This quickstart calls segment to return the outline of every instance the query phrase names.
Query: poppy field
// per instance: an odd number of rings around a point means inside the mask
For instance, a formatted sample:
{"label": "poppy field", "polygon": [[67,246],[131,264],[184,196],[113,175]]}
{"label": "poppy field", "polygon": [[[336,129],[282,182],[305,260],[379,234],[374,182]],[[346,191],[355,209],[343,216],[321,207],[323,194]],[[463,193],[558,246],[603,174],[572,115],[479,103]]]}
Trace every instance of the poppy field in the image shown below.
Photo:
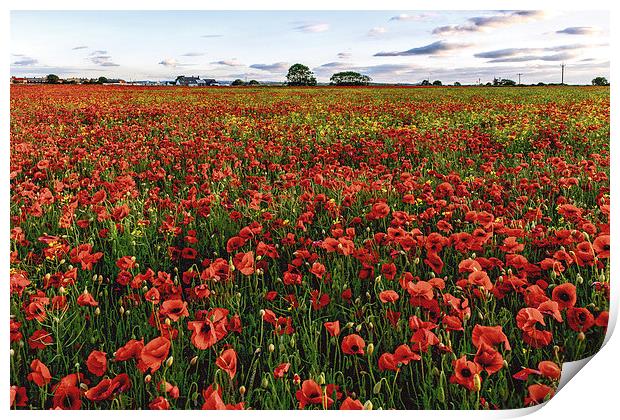
{"label": "poppy field", "polygon": [[555,394],[563,363],[592,355],[600,348],[606,333],[609,306],[610,120],[609,87],[449,88],[155,88],[100,86],[11,86],[10,200],[10,407],[22,409],[510,409],[543,403]]}

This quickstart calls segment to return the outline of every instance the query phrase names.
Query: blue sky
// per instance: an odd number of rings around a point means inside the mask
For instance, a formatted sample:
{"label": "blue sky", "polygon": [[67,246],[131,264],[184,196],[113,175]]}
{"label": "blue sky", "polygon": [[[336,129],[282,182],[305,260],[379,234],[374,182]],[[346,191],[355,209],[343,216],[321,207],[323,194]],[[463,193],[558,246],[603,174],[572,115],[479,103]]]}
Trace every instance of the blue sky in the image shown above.
{"label": "blue sky", "polygon": [[609,76],[609,12],[591,11],[514,11],[180,11],[12,11],[11,16],[11,74],[18,76],[56,74],[65,77],[77,76],[123,78],[129,80],[169,80],[181,74],[226,80],[237,78],[283,81],[289,65],[299,62],[309,65],[320,81],[327,81],[335,71],[354,70],[370,75],[377,82],[418,82],[424,79],[439,79],[446,83],[488,81],[496,77],[517,79],[517,73],[522,73],[522,83],[559,82],[561,62],[567,63],[565,81],[569,83],[589,83],[594,76]]}

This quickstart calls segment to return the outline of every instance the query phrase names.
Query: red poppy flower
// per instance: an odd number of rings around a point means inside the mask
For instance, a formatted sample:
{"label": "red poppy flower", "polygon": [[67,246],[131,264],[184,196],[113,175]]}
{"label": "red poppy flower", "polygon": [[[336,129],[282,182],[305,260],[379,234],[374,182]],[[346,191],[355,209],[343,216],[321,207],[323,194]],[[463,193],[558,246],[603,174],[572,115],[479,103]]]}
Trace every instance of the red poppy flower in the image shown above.
{"label": "red poppy flower", "polygon": [[472,341],[475,346],[479,348],[482,344],[486,344],[496,349],[501,344],[503,344],[505,350],[511,350],[511,347],[507,337],[503,332],[502,326],[483,326],[476,324],[472,331]]}
{"label": "red poppy flower", "polygon": [[383,303],[391,303],[396,302],[399,298],[399,297],[398,293],[393,290],[388,290],[380,292],[379,297],[380,301]]}
{"label": "red poppy flower", "polygon": [[610,256],[610,235],[600,235],[594,240],[592,245],[596,254],[599,259],[608,259]]}
{"label": "red poppy flower", "polygon": [[364,355],[364,349],[366,345],[362,337],[356,334],[351,334],[343,338],[341,346],[343,353],[351,355],[355,354]]}
{"label": "red poppy flower", "polygon": [[322,389],[315,381],[311,380],[305,380],[302,384],[300,389],[296,393],[296,397],[299,403],[299,408],[302,409],[307,405],[314,404],[322,404],[328,407],[333,403],[332,399],[326,395],[324,395]]}
{"label": "red poppy flower", "polygon": [[41,329],[36,331],[29,337],[28,341],[29,347],[32,349],[42,350],[49,346],[53,343],[53,339],[51,333]]}
{"label": "red poppy flower", "polygon": [[335,337],[333,336],[338,336],[340,333],[340,324],[338,320],[331,322],[325,322],[324,325],[330,336]]}
{"label": "red poppy flower", "polygon": [[178,321],[182,317],[186,317],[190,315],[187,308],[187,303],[180,299],[171,299],[163,302],[160,311],[161,315],[165,316],[169,318],[173,321]]}
{"label": "red poppy flower", "polygon": [[51,380],[51,375],[49,370],[45,364],[38,359],[35,359],[31,362],[30,367],[32,371],[27,376],[28,381],[34,382],[37,386],[42,387],[48,384]]}
{"label": "red poppy flower", "polygon": [[237,368],[237,355],[234,349],[228,349],[224,350],[216,360],[216,365],[223,370],[229,375],[231,379],[235,376]]}
{"label": "red poppy flower", "polygon": [[170,405],[168,401],[165,397],[161,396],[159,396],[152,400],[149,404],[149,409],[154,410],[166,410],[170,409]]}
{"label": "red poppy flower", "polygon": [[396,359],[394,355],[386,352],[381,355],[378,360],[378,366],[380,371],[390,370],[391,371],[398,372],[400,364]]}
{"label": "red poppy flower", "polygon": [[111,379],[105,379],[101,380],[96,386],[92,387],[85,392],[85,397],[92,401],[101,401],[109,399],[114,391],[117,384],[114,384]]}
{"label": "red poppy flower", "polygon": [[141,357],[140,356],[141,352],[144,346],[144,340],[138,340],[132,339],[127,342],[124,346],[118,349],[115,353],[115,361],[119,362]]}
{"label": "red poppy flower", "polygon": [[541,375],[545,376],[550,379],[555,380],[559,379],[561,375],[561,370],[557,364],[551,361],[541,361],[538,365],[538,370]]}
{"label": "red poppy flower", "polygon": [[168,356],[171,345],[170,340],[164,337],[157,337],[145,345],[140,354],[140,366],[143,372],[150,368],[152,373],[153,372],[157,371],[160,367],[162,363]]}
{"label": "red poppy flower", "polygon": [[77,386],[73,385],[69,385],[61,384],[54,389],[54,394],[52,402],[52,408],[56,409],[69,410],[79,410],[81,407],[81,394],[80,390]]}
{"label": "red poppy flower", "polygon": [[503,357],[494,347],[484,342],[478,347],[478,350],[474,358],[474,362],[476,363],[490,375],[499,371],[503,366]]}
{"label": "red poppy flower", "polygon": [[395,362],[400,364],[407,365],[411,361],[421,360],[421,356],[411,350],[411,347],[405,344],[402,344],[395,349],[394,354],[394,358]]}
{"label": "red poppy flower", "polygon": [[567,310],[567,318],[568,324],[571,329],[575,331],[585,332],[586,331],[593,326],[595,321],[593,316],[588,309],[584,308],[576,308],[574,307]]}
{"label": "red poppy flower", "polygon": [[98,302],[94,300],[93,296],[88,292],[86,290],[84,293],[80,294],[78,298],[77,299],[77,304],[81,306],[87,306],[96,307],[98,306]]}
{"label": "red poppy flower", "polygon": [[364,408],[363,404],[358,400],[355,400],[350,397],[348,397],[341,403],[340,410],[363,410]]}
{"label": "red poppy flower", "polygon": [[216,328],[214,324],[209,320],[202,321],[188,321],[188,329],[193,331],[191,338],[192,344],[201,350],[205,350],[213,345],[218,341],[216,332]]}
{"label": "red poppy flower", "polygon": [[527,405],[534,405],[539,404],[550,398],[554,396],[554,390],[550,387],[546,385],[542,384],[533,384],[528,387],[528,395],[529,396],[525,397],[524,404]]}
{"label": "red poppy flower", "polygon": [[573,307],[576,303],[577,299],[577,294],[576,287],[571,283],[565,283],[555,287],[552,292],[552,300],[558,304],[560,309],[564,309]]}
{"label": "red poppy flower", "polygon": [[97,376],[102,376],[105,372],[107,368],[107,364],[106,353],[99,351],[95,350],[90,353],[87,359],[86,364],[89,371],[93,374]]}
{"label": "red poppy flower", "polygon": [[26,392],[26,388],[13,385],[10,388],[10,408],[22,407],[26,407],[28,402],[28,398]]}
{"label": "red poppy flower", "polygon": [[290,363],[280,363],[274,370],[274,378],[279,379],[283,378],[290,368]]}
{"label": "red poppy flower", "polygon": [[480,370],[481,370],[477,363],[473,362],[467,360],[466,356],[462,356],[461,358],[453,362],[454,372],[450,378],[450,383],[454,383],[459,384],[471,391],[476,387],[474,377],[479,374]]}

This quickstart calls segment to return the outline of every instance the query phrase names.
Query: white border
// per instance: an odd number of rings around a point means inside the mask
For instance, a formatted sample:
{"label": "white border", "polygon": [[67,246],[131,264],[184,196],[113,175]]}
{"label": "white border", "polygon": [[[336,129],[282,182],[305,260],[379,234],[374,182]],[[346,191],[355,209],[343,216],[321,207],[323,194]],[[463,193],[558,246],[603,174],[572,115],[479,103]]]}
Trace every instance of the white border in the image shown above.
{"label": "white border", "polygon": [[[505,1],[471,0],[465,4],[457,0],[444,0],[440,3],[432,2],[384,0],[380,2],[364,0],[350,1],[316,0],[311,3],[279,0],[266,0],[259,2],[235,0],[209,3],[193,0],[176,3],[150,0],[134,0],[130,2],[118,0],[93,3],[75,0],[58,0],[52,3],[43,0],[15,1],[11,0],[0,5],[0,45],[2,49],[0,72],[0,93],[1,99],[0,124],[4,149],[0,156],[3,178],[0,184],[3,232],[0,236],[0,263],[4,296],[0,300],[1,313],[0,323],[2,354],[0,370],[0,410],[7,410],[10,416],[16,418],[32,418],[42,414],[30,411],[8,411],[9,385],[8,381],[9,361],[8,318],[9,220],[9,114],[10,92],[9,86],[10,22],[10,10],[170,10],[371,10],[470,10],[523,9],[566,10],[610,10],[612,23],[618,23],[618,4],[610,1],[591,0],[587,2],[571,0],[560,1],[550,0],[543,2],[539,0]],[[620,378],[620,343],[617,337],[608,336],[606,345],[589,361],[587,368],[567,383],[563,379],[563,387],[552,400],[539,410],[540,406],[528,409],[487,412],[465,411],[419,411],[406,413],[421,419],[440,418],[509,418],[529,414],[534,418],[609,418],[613,412],[617,413],[618,385]],[[617,68],[612,60],[610,78],[612,85],[612,124],[611,149],[612,161],[616,163],[618,126],[617,115],[618,104],[616,83],[620,80]],[[321,416],[344,418],[356,418],[368,416],[386,418],[401,414],[395,411],[369,412],[324,412]],[[270,418],[281,415],[281,412],[255,411],[251,412],[219,412],[218,418],[228,419],[255,416]],[[216,414],[197,411],[177,412],[152,412],[148,414],[154,418],[188,417]],[[609,330],[612,331],[617,319],[619,293],[616,287],[611,286],[611,313]],[[614,239],[619,237],[615,200],[612,204],[612,218],[611,234]],[[81,412],[49,412],[50,416],[74,417],[83,416]],[[317,412],[296,412],[295,416],[316,419]],[[611,179],[620,180],[619,170],[612,164],[611,169]],[[87,415],[103,419],[108,413],[94,410]],[[611,183],[611,197],[617,197],[617,181]],[[611,277],[617,279],[617,264],[611,263]],[[115,412],[114,416],[134,416],[133,411]],[[611,43],[615,45],[616,28],[611,24]],[[582,363],[577,362],[564,368],[573,369]]]}

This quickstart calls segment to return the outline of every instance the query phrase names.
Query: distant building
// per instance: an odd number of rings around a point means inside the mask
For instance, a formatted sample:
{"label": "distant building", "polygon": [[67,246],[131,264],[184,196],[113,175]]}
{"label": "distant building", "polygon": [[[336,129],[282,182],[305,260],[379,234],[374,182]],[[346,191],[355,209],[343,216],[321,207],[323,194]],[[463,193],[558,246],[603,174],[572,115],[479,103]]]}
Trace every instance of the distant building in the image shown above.
{"label": "distant building", "polygon": [[26,77],[26,83],[31,84],[43,84],[47,83],[47,78],[45,77]]}
{"label": "distant building", "polygon": [[180,86],[188,86],[192,87],[205,86],[212,86],[217,85],[217,81],[214,79],[202,79],[198,76],[188,76],[190,77],[182,76],[178,76],[175,81],[175,85]]}
{"label": "distant building", "polygon": [[11,84],[25,84],[27,83],[27,79],[22,77],[11,77]]}
{"label": "distant building", "polygon": [[65,79],[65,83],[74,84],[79,84],[88,83],[89,81],[90,80],[86,78],[72,77],[71,78],[67,78]]}

